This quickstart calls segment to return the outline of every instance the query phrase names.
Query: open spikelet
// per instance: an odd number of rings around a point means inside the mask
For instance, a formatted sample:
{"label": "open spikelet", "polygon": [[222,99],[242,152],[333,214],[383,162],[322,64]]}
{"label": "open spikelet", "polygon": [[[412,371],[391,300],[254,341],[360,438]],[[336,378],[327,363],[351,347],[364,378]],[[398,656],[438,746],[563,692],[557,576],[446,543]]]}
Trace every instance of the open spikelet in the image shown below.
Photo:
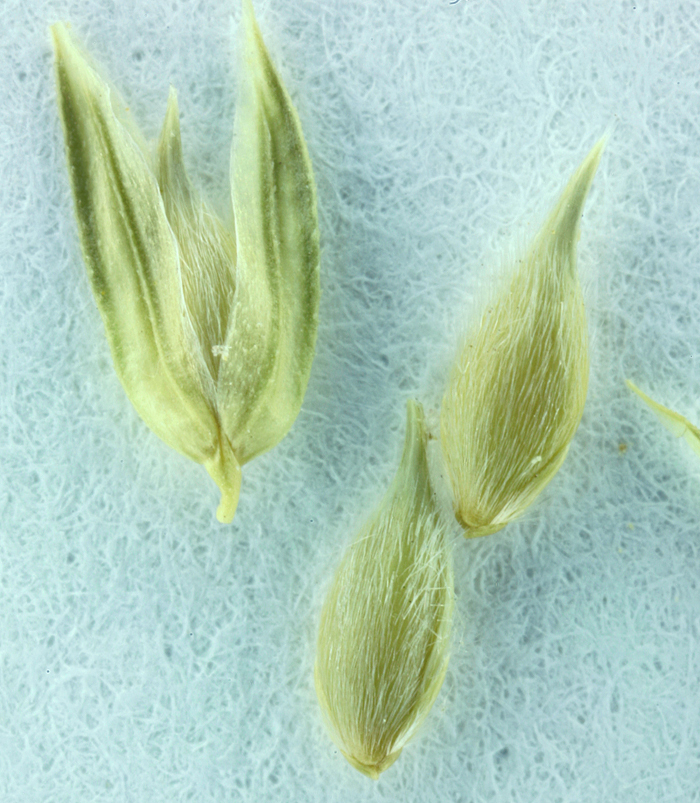
{"label": "open spikelet", "polygon": [[64,23],[52,26],[59,105],[82,252],[119,379],[140,417],[167,444],[205,467],[222,492],[217,519],[230,523],[238,504],[242,465],[280,441],[296,419],[306,390],[315,349],[319,296],[319,238],[314,178],[298,116],[265,47],[250,0],[243,0],[241,71],[232,150],[231,188],[235,225],[221,222],[191,185],[184,166],[176,94],[171,88],[163,130],[155,150],[148,145],[125,105],[74,41]]}
{"label": "open spikelet", "polygon": [[453,586],[451,549],[437,511],[429,481],[426,448],[427,438],[421,405],[409,401],[405,444],[398,473],[379,507],[363,527],[341,562],[322,610],[315,669],[316,692],[334,739],[349,762],[357,769],[375,779],[396,760],[432,706],[442,684],[448,663],[453,607]]}
{"label": "open spikelet", "polygon": [[588,382],[587,328],[582,294],[575,264],[580,216],[605,144],[601,138],[577,170],[523,260],[519,261],[508,287],[486,310],[477,329],[467,338],[453,368],[441,409],[441,439],[443,454],[453,492],[455,516],[470,538],[496,532],[523,512],[553,477],[564,459],[583,412]]}

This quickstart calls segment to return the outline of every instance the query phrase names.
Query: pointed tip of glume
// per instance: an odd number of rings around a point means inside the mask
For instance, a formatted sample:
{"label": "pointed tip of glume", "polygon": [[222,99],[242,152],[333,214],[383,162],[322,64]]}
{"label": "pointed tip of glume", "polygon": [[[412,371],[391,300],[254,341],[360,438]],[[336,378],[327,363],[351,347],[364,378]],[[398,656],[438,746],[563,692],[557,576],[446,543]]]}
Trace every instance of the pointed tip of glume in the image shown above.
{"label": "pointed tip of glume", "polygon": [[50,25],[48,28],[55,46],[63,41],[68,37],[68,24],[62,21],[58,21]]}
{"label": "pointed tip of glume", "polygon": [[607,131],[593,146],[579,166],[571,176],[551,214],[542,230],[542,236],[557,243],[557,247],[568,249],[575,246],[578,237],[579,223],[587,198],[609,136]]}
{"label": "pointed tip of glume", "polygon": [[252,1],[253,0],[242,0],[241,4],[242,10],[242,17],[244,25],[245,25],[246,33],[257,30],[257,22]]}
{"label": "pointed tip of glume", "polygon": [[589,187],[597,170],[603,153],[611,136],[611,131],[609,128],[596,142],[590,150],[581,167],[581,172],[590,174]]}
{"label": "pointed tip of glume", "polygon": [[262,36],[257,23],[252,0],[241,0],[242,15],[239,30],[239,36],[242,46],[242,50],[243,58],[249,68],[258,63],[261,51],[264,47]]}
{"label": "pointed tip of glume", "polygon": [[62,21],[58,21],[49,27],[54,53],[57,60],[64,59],[70,51],[74,51],[76,47],[70,32],[70,25]]}

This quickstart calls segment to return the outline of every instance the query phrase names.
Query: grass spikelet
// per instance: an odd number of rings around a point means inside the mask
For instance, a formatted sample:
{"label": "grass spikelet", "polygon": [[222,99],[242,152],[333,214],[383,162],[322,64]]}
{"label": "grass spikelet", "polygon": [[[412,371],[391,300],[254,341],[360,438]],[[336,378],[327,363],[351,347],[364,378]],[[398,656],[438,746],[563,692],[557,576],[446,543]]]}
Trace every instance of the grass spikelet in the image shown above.
{"label": "grass spikelet", "polygon": [[442,685],[448,662],[454,597],[451,553],[429,483],[425,431],[422,406],[409,401],[407,429],[401,464],[392,484],[379,507],[363,527],[341,562],[322,610],[315,669],[315,682],[319,701],[332,734],[344,756],[356,769],[375,779],[396,760],[429,711]]}
{"label": "grass spikelet", "polygon": [[596,144],[571,179],[524,259],[520,261],[506,290],[486,310],[477,329],[466,340],[452,371],[441,409],[441,443],[453,494],[456,517],[468,538],[496,532],[524,512],[560,468],[583,413],[588,381],[588,354],[587,329],[583,299],[576,268],[576,251],[582,210],[605,145],[605,137]]}
{"label": "grass spikelet", "polygon": [[677,437],[683,437],[695,452],[696,454],[700,455],[700,430],[692,424],[680,414],[660,404],[652,399],[644,393],[629,380],[625,380],[628,388],[637,394],[654,412],[665,427]]}
{"label": "grass spikelet", "polygon": [[285,436],[299,413],[308,382],[315,349],[319,298],[319,234],[313,173],[297,112],[273,65],[256,22],[251,0],[243,0],[241,72],[232,151],[231,190],[235,224],[220,221],[191,185],[184,165],[176,93],[171,88],[163,130],[154,154],[123,103],[81,51],[62,22],[52,26],[60,114],[82,250],[119,379],[142,420],[168,445],[205,467],[222,492],[217,517],[223,524],[233,520],[239,498],[242,465],[277,444]]}

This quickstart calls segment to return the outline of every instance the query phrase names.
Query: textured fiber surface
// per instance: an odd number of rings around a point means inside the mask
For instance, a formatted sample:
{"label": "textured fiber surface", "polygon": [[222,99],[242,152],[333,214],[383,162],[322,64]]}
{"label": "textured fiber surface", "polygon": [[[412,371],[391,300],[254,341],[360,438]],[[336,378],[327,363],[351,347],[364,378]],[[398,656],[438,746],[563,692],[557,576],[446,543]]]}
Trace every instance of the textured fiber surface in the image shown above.
{"label": "textured fiber surface", "polygon": [[[278,448],[249,464],[233,526],[214,521],[218,492],[204,470],[167,448],[140,422],[117,381],[79,252],[55,99],[48,24],[65,18],[122,93],[148,137],[158,134],[170,82],[178,88],[185,159],[193,180],[225,214],[239,8],[226,1],[5,0],[0,11],[0,473],[0,798],[4,803],[290,801],[341,803],[384,801],[604,801],[700,801],[700,463],[623,384],[625,376],[662,403],[700,424],[700,4],[696,2],[509,2],[260,0],[255,6],[264,37],[299,111],[318,182],[323,287],[317,354],[301,415]],[[488,293],[493,271],[535,233],[572,171],[609,125],[613,131],[584,212],[579,258],[591,334],[591,380],[584,418],[560,472],[523,520],[486,539],[464,542],[455,526],[456,644],[447,679],[422,732],[377,783],[363,777],[344,761],[324,731],[313,688],[313,651],[321,601],[342,552],[393,476],[401,447],[406,397],[415,396],[435,415],[458,336]]]}

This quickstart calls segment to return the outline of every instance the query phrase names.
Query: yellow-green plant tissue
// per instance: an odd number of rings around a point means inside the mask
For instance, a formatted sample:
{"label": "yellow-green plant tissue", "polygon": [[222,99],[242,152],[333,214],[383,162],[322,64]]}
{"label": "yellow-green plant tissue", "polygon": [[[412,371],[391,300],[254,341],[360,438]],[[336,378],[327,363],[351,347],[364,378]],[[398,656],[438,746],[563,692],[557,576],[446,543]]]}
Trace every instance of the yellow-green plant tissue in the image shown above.
{"label": "yellow-green plant tissue", "polygon": [[524,258],[519,260],[509,283],[484,313],[478,326],[466,339],[453,367],[442,405],[440,423],[442,451],[453,493],[455,515],[467,538],[494,533],[524,512],[560,468],[584,410],[589,370],[587,328],[583,299],[576,266],[580,216],[606,142],[601,138],[575,173]]}
{"label": "yellow-green plant tissue", "polygon": [[700,455],[700,430],[680,414],[656,402],[643,392],[629,380],[626,381],[627,386],[641,398],[655,413],[663,425],[677,437],[683,437],[696,454]]}
{"label": "yellow-green plant tissue", "polygon": [[204,466],[222,491],[217,516],[222,523],[232,521],[238,502],[242,464],[281,441],[297,416],[306,389],[315,347],[319,294],[319,244],[315,184],[298,116],[271,62],[255,20],[250,0],[243,0],[243,54],[232,150],[231,185],[234,225],[221,222],[193,188],[184,169],[176,94],[171,88],[162,133],[155,149],[146,143],[117,93],[103,80],[73,40],[65,23],[51,27],[55,53],[59,105],[82,251],[118,375],[132,403],[146,424],[169,445]]}
{"label": "yellow-green plant tissue", "polygon": [[454,600],[451,546],[439,517],[429,479],[426,452],[427,437],[421,405],[409,401],[406,437],[400,466],[387,494],[347,551],[336,574],[322,610],[315,666],[315,683],[319,701],[334,740],[352,766],[375,779],[396,760],[429,711],[441,687],[448,663]]}

